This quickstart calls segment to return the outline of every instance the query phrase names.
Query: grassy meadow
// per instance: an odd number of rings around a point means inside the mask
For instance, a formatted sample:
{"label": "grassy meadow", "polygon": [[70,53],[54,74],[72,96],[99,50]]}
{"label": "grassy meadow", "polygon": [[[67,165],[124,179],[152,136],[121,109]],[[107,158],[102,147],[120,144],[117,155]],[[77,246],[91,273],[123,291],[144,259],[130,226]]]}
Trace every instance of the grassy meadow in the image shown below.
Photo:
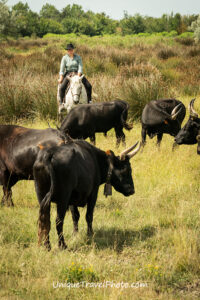
{"label": "grassy meadow", "polygon": [[[200,222],[199,189],[200,172],[199,168],[200,158],[196,153],[196,146],[179,146],[175,152],[171,152],[173,139],[165,134],[159,151],[156,146],[156,140],[147,139],[147,146],[132,159],[133,176],[135,187],[135,194],[127,198],[113,190],[113,196],[105,198],[102,185],[100,189],[93,221],[94,234],[93,238],[88,239],[86,233],[85,208],[80,208],[79,233],[74,236],[71,215],[67,212],[63,231],[69,250],[59,251],[57,244],[57,235],[55,225],[56,209],[53,203],[51,211],[51,227],[50,238],[52,246],[51,253],[37,246],[37,222],[39,208],[32,181],[20,181],[13,189],[14,208],[0,207],[0,299],[108,299],[112,300],[135,299],[200,299]],[[64,53],[63,46],[68,38],[77,45],[77,52],[82,56],[87,77],[91,82],[98,97],[95,101],[106,101],[119,97],[129,102],[130,106],[129,118],[133,120],[134,126],[130,132],[126,132],[127,146],[131,146],[135,141],[140,140],[141,130],[139,117],[146,102],[163,97],[177,97],[187,106],[192,97],[197,97],[195,107],[198,112],[200,89],[200,46],[195,44],[191,38],[173,38],[156,36],[144,37],[96,37],[92,38],[69,36],[51,36],[41,39],[32,40],[28,39],[6,42],[1,44],[0,69],[0,118],[1,124],[13,123],[32,128],[46,128],[48,120],[53,127],[57,124],[56,91],[60,59]],[[115,283],[141,283],[133,287],[123,288],[112,287],[102,288],[87,287],[81,288],[55,287],[56,283],[75,283],[83,281],[98,283],[109,281]],[[114,131],[109,131],[107,140],[102,134],[97,134],[97,146],[104,150],[112,149],[117,155],[123,148],[116,149]]]}

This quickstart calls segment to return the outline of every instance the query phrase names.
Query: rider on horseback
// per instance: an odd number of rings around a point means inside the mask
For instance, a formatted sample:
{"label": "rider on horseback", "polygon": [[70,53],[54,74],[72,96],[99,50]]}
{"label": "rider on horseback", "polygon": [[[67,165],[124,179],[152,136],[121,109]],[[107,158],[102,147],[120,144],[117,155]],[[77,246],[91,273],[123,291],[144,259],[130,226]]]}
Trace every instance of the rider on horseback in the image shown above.
{"label": "rider on horseback", "polygon": [[[65,91],[69,83],[67,76],[69,76],[75,73],[79,75],[80,76],[82,75],[83,69],[82,60],[80,56],[74,53],[74,47],[71,43],[66,46],[67,53],[66,55],[62,57],[60,68],[60,72],[59,73],[60,77],[58,81],[59,84],[61,84],[59,92],[60,100],[60,104],[62,104],[64,100],[65,95]],[[83,76],[82,82],[84,85],[86,90],[88,101],[89,104],[91,100],[92,87],[88,80],[84,77]]]}

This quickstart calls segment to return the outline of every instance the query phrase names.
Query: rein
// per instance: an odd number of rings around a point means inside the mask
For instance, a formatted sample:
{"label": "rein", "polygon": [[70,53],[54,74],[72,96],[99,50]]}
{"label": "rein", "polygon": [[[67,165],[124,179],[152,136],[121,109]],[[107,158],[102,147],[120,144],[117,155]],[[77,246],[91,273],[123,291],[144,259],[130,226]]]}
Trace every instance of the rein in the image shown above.
{"label": "rein", "polygon": [[[71,96],[72,94],[72,99],[75,104],[78,104],[79,103],[81,94],[82,92],[82,83],[81,86],[80,93],[75,93],[74,95],[72,89],[70,86]],[[74,100],[74,96],[78,96],[79,100],[78,102],[75,102]]]}

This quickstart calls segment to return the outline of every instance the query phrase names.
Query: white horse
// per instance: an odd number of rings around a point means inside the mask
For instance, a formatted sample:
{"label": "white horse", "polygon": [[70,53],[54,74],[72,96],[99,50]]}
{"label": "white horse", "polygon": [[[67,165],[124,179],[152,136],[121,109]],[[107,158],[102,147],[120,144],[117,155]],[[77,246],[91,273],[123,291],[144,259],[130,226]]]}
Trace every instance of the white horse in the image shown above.
{"label": "white horse", "polygon": [[58,103],[58,114],[60,115],[63,110],[67,110],[67,114],[75,105],[80,104],[84,104],[88,103],[88,100],[86,91],[85,87],[82,82],[84,75],[81,76],[75,75],[71,77],[67,76],[67,78],[69,81],[69,86],[65,96],[64,101],[61,105],[59,102],[59,93],[60,85],[58,85],[57,101]]}

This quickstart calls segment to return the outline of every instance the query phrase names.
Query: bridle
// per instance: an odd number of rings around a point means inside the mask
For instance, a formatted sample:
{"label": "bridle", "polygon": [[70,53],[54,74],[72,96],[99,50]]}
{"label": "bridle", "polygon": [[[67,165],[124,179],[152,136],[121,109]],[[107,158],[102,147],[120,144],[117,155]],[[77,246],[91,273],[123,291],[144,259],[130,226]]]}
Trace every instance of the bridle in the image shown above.
{"label": "bridle", "polygon": [[[82,91],[82,83],[81,85],[80,92],[78,93],[73,93],[72,87],[70,85],[70,89],[73,101],[75,104],[78,104],[80,100],[80,98]],[[74,96],[78,96],[79,101],[77,102],[74,101]]]}

